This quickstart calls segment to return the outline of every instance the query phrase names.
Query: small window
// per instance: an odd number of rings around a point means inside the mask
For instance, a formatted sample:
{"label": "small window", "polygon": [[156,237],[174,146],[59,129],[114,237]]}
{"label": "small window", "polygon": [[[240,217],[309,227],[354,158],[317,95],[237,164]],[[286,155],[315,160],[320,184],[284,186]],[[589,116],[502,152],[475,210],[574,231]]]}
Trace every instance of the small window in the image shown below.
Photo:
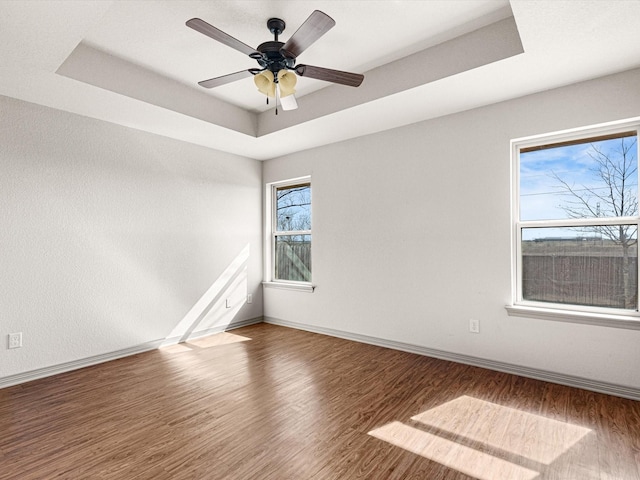
{"label": "small window", "polygon": [[514,142],[514,206],[514,253],[515,305],[559,308],[597,313],[629,313],[638,311],[638,130],[632,125],[617,131],[597,130],[580,135],[560,136]]}
{"label": "small window", "polygon": [[292,183],[272,184],[272,195],[271,202],[272,208],[271,217],[272,225],[271,246],[272,250],[271,281],[280,282],[301,282],[310,283],[312,279],[311,272],[311,244],[312,240],[311,221],[311,183],[308,181]]}

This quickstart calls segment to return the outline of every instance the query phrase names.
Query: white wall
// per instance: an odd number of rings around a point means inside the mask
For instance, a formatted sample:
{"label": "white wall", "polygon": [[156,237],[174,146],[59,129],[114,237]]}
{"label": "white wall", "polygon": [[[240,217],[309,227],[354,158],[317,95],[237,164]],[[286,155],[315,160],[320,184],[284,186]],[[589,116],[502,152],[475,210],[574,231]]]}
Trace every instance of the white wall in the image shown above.
{"label": "white wall", "polygon": [[[511,298],[510,139],[632,117],[640,116],[640,70],[627,72],[385,132],[267,161],[262,172],[265,183],[310,174],[313,192],[313,281],[317,286],[314,294],[265,288],[265,316],[313,329],[328,329],[402,342],[428,348],[640,389],[640,331],[523,318],[509,317],[504,308]],[[468,333],[469,318],[481,320],[481,334]]]}
{"label": "white wall", "polygon": [[[175,337],[261,316],[262,310],[261,163],[186,143],[0,96],[0,378]],[[23,349],[7,350],[7,333],[23,332]],[[254,304],[244,305],[246,293],[253,293]],[[223,308],[225,297],[232,297],[232,309]]]}

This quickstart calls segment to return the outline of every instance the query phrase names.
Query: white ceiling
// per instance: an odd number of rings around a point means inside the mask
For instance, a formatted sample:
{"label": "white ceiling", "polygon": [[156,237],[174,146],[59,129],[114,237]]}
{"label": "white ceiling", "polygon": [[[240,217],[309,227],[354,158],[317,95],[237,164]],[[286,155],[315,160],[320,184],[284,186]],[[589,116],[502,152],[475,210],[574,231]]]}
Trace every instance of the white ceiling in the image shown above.
{"label": "white ceiling", "polygon": [[[253,158],[266,159],[633,68],[640,67],[640,0],[359,0],[279,1],[275,0],[193,1],[1,0],[0,5],[0,94]],[[362,86],[356,89],[300,77],[296,89],[300,109],[275,115],[250,78],[210,90],[199,87],[197,81],[258,66],[254,60],[185,26],[186,19],[199,17],[252,47],[274,38],[265,25],[269,17],[283,18],[288,26],[279,39],[285,42],[316,8],[335,18],[336,26],[300,55],[297,62],[366,74]]]}

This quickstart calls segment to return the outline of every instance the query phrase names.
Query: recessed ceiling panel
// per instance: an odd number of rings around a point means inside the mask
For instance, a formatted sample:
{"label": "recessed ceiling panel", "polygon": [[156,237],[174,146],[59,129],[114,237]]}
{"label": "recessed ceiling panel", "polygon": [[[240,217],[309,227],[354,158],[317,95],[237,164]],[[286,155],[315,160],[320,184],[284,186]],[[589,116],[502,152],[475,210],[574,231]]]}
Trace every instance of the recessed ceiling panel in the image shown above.
{"label": "recessed ceiling panel", "polygon": [[[301,54],[298,63],[361,73],[485,25],[510,15],[509,2],[505,0],[488,0],[374,1],[230,1],[130,1],[115,2],[103,18],[82,40],[85,45],[119,58],[195,89],[203,89],[197,85],[199,81],[259,66],[254,60],[185,26],[187,19],[198,17],[254,48],[263,42],[274,40],[265,23],[271,17],[281,17],[287,25],[279,40],[285,42],[316,8],[336,20],[336,26]],[[264,97],[257,90],[250,78],[204,92],[250,111],[262,111],[268,108]],[[296,87],[298,98],[331,84],[305,77]]]}

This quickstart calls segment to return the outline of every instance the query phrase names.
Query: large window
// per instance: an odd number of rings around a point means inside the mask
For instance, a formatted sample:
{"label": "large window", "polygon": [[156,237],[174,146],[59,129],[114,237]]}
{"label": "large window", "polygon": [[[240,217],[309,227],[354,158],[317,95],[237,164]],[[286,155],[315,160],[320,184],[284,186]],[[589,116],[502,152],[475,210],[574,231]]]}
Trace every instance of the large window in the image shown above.
{"label": "large window", "polygon": [[269,200],[271,208],[270,215],[271,231],[270,246],[271,250],[268,281],[295,284],[310,284],[312,279],[311,274],[311,184],[308,178],[287,182],[269,185],[271,196]]}
{"label": "large window", "polygon": [[638,309],[638,131],[636,123],[581,132],[513,141],[514,169],[514,305],[569,310],[591,314],[610,314],[635,315]]}

